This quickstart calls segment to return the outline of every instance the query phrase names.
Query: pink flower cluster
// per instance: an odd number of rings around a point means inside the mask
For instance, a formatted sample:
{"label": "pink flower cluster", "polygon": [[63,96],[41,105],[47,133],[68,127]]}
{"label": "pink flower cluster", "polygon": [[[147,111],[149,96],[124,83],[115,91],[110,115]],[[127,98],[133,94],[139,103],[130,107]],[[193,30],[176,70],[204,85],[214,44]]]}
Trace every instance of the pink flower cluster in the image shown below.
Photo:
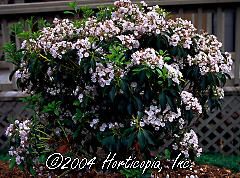
{"label": "pink flower cluster", "polygon": [[186,156],[184,157],[189,157],[189,150],[192,149],[196,152],[196,156],[198,157],[200,156],[202,152],[202,148],[199,147],[198,138],[198,137],[194,130],[191,129],[189,132],[185,133],[181,142],[180,143],[180,148],[181,152]]}
{"label": "pink flower cluster", "polygon": [[137,48],[139,48],[140,43],[139,43],[138,39],[137,41],[133,35],[121,35],[116,37],[121,41],[121,43],[130,49]]}
{"label": "pink flower cluster", "polygon": [[115,24],[113,20],[106,20],[102,22],[97,22],[97,20],[93,17],[87,21],[86,20],[85,25],[82,29],[82,27],[78,30],[81,32],[82,36],[89,36],[98,37],[100,41],[117,36],[121,32],[120,28],[118,28]]}
{"label": "pink flower cluster", "polygon": [[93,119],[90,123],[90,127],[94,127],[92,128],[97,129],[97,128],[102,132],[103,132],[107,129],[116,129],[123,128],[124,126],[124,124],[116,122],[112,123],[113,122],[105,123],[101,123],[103,124],[99,125],[99,120],[100,119],[97,118]]}
{"label": "pink flower cluster", "polygon": [[186,91],[182,91],[181,94],[181,98],[182,102],[185,106],[185,109],[188,110],[192,109],[193,111],[197,111],[200,115],[202,112],[202,107],[198,101],[199,100],[195,97],[194,97],[192,93]]}
{"label": "pink flower cluster", "polygon": [[73,43],[71,47],[72,49],[76,49],[77,51],[77,53],[79,57],[79,65],[81,61],[81,59],[85,57],[86,58],[90,56],[88,55],[90,55],[88,51],[91,47],[91,43],[89,42],[89,38],[86,37],[85,39],[79,39],[74,43]]}
{"label": "pink flower cluster", "polygon": [[[149,12],[145,12],[144,8],[142,8],[136,4],[131,3],[131,1],[127,1],[121,0],[115,2],[115,6],[118,7],[116,11],[112,13],[112,19],[116,22],[118,26],[122,27],[122,32],[128,31],[132,31],[136,38],[140,38],[143,34],[148,34],[146,33],[153,34],[159,34],[167,30],[167,23],[164,17],[156,11],[160,10],[159,6],[149,7],[147,7],[147,4],[143,2],[141,4],[149,10]],[[135,23],[129,22],[132,20],[130,19],[135,19]]]}
{"label": "pink flower cluster", "polygon": [[[178,107],[177,112],[178,113],[173,112],[169,106],[163,111],[159,107],[155,105],[151,105],[149,108],[145,109],[145,115],[140,120],[140,124],[139,122],[140,127],[144,127],[146,125],[152,125],[157,132],[162,126],[162,128],[166,126],[166,124],[176,121],[179,123],[181,128],[184,123],[184,122],[181,118],[181,111]],[[133,120],[131,123],[131,125],[136,125],[137,123],[138,122]]]}
{"label": "pink flower cluster", "polygon": [[231,71],[231,67],[233,63],[230,53],[225,52],[225,58],[223,55],[220,49],[222,47],[222,43],[217,40],[216,36],[204,33],[202,34],[197,34],[196,36],[198,37],[196,41],[197,44],[200,51],[199,53],[192,57],[193,56],[188,55],[187,60],[190,66],[194,65],[194,64],[199,66],[201,74],[204,75],[207,73],[212,72],[219,72],[228,73],[228,75]]}
{"label": "pink flower cluster", "polygon": [[33,49],[37,51],[42,50],[46,53],[50,53],[54,58],[58,58],[61,59],[63,54],[64,54],[69,50],[72,48],[72,42],[66,41],[67,38],[71,39],[76,32],[76,29],[73,24],[72,22],[67,19],[60,20],[56,18],[53,20],[54,27],[45,27],[41,32],[41,34],[36,41],[31,39],[28,41],[24,41],[22,45],[22,48]]}
{"label": "pink flower cluster", "polygon": [[5,133],[6,135],[7,136],[12,138],[12,141],[16,142],[15,138],[19,136],[20,142],[19,146],[15,148],[13,147],[10,148],[9,153],[10,156],[14,156],[16,157],[16,161],[17,165],[19,165],[24,161],[24,157],[23,155],[27,152],[27,148],[29,144],[29,140],[28,140],[30,132],[31,123],[30,120],[26,120],[22,122],[16,120],[14,124],[10,124]]}
{"label": "pink flower cluster", "polygon": [[162,56],[158,56],[156,55],[156,51],[152,48],[146,48],[146,49],[139,51],[137,51],[131,55],[131,65],[136,65],[145,64],[152,68],[153,70],[156,66],[157,67],[161,69],[163,69],[162,68],[164,64],[163,58]]}
{"label": "pink flower cluster", "polygon": [[173,34],[170,38],[169,44],[173,46],[181,45],[185,48],[190,49],[191,46],[193,42],[192,43],[192,38],[194,37],[196,33],[196,29],[190,21],[184,20],[180,18],[175,19],[177,20],[172,20],[170,19],[167,23],[169,27],[173,30]]}
{"label": "pink flower cluster", "polygon": [[107,67],[106,67],[101,63],[96,63],[96,70],[94,73],[92,69],[90,70],[90,74],[92,74],[92,75],[91,79],[93,83],[94,83],[98,82],[101,87],[104,87],[106,85],[110,85],[111,82],[114,78],[114,67],[112,63],[106,63]]}
{"label": "pink flower cluster", "polygon": [[77,87],[73,94],[76,96],[78,96],[78,98],[81,104],[82,100],[83,102],[84,97],[88,96],[92,98],[93,98],[98,95],[96,86],[95,85],[91,86],[87,85],[82,89],[78,86]]}

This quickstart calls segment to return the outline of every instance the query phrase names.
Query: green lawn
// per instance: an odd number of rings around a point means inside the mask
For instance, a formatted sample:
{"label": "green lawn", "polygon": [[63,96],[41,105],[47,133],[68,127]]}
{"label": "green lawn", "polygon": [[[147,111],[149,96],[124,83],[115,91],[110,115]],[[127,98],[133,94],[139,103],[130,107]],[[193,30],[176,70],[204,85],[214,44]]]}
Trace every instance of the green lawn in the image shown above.
{"label": "green lawn", "polygon": [[204,153],[201,157],[197,158],[196,162],[200,164],[207,164],[216,166],[221,167],[227,168],[233,170],[235,172],[239,172],[240,170],[240,156],[233,156],[235,155],[230,156],[226,156],[221,154],[211,153]]}

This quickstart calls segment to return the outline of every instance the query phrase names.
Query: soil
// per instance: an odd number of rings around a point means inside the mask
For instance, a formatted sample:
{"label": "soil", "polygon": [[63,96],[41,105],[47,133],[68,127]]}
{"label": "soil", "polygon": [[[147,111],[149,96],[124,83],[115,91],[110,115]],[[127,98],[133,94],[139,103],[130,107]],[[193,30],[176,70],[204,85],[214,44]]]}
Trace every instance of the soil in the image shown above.
{"label": "soil", "polygon": [[0,161],[0,178],[24,178],[24,175],[22,171],[20,171],[16,166],[13,170],[9,170],[9,168],[8,163]]}
{"label": "soil", "polygon": [[[234,173],[228,169],[215,167],[216,166],[206,165],[197,165],[191,170],[185,170],[183,169],[168,171],[169,172],[163,171],[161,173],[155,174],[155,177],[161,178],[165,178],[168,173],[169,178],[186,178],[186,176],[190,177],[192,175],[196,175],[200,178],[240,178],[240,172],[238,173]],[[8,163],[0,161],[0,178],[29,178],[30,176],[23,175],[25,174],[17,168],[12,169],[14,170],[9,170]],[[117,174],[111,175],[107,175],[94,173],[90,173],[83,177],[86,178],[95,178],[99,177],[104,178],[119,178],[124,177]],[[75,176],[68,176],[66,177],[77,178],[76,174]]]}

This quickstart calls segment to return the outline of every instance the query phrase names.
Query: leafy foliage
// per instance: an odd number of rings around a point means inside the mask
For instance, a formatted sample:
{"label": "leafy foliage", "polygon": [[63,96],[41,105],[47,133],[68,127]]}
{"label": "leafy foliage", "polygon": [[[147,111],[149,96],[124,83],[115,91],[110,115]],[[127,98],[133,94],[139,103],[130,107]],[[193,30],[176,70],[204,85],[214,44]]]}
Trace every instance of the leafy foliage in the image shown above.
{"label": "leafy foliage", "polygon": [[[68,155],[74,155],[85,157],[99,156],[99,150],[116,152],[123,157],[134,154],[139,159],[153,159],[157,156],[164,155],[167,159],[181,152],[187,157],[200,154],[201,150],[198,145],[197,135],[190,128],[194,117],[200,118],[210,109],[219,108],[223,97],[222,88],[226,82],[231,65],[231,59],[228,53],[221,53],[220,44],[214,36],[206,34],[199,34],[190,22],[179,19],[175,21],[167,18],[168,13],[156,6],[149,8],[143,3],[139,5],[126,1],[116,1],[114,6],[95,10],[85,7],[79,8],[76,1],[68,4],[72,11],[64,12],[75,16],[72,21],[65,19],[54,19],[53,24],[49,24],[42,19],[36,23],[33,17],[25,22],[11,26],[14,33],[23,40],[21,49],[17,50],[14,44],[6,44],[5,49],[9,61],[16,65],[16,69],[10,76],[16,75],[19,88],[30,95],[22,100],[28,104],[27,108],[33,110],[34,114],[29,120],[27,139],[22,142],[27,144],[19,155],[14,152],[11,166],[16,164],[27,169],[33,174],[38,173],[32,168],[36,164],[41,165],[50,153],[59,152]],[[20,128],[19,122],[15,122],[7,131],[8,135],[12,137],[12,145],[19,148],[23,139],[16,128]],[[163,146],[166,139],[173,140],[173,144],[163,153],[159,153],[159,149]],[[121,170],[127,176],[138,176],[138,170],[133,171]],[[27,25],[28,31],[24,30]],[[37,158],[33,163],[33,158]]]}

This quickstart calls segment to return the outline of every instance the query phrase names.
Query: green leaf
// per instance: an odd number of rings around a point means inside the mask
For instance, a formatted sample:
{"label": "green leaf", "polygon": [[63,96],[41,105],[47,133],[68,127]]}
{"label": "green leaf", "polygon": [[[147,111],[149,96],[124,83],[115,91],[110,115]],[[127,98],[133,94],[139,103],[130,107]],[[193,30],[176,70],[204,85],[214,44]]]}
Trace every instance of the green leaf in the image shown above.
{"label": "green leaf", "polygon": [[200,84],[202,90],[205,90],[207,87],[207,83],[208,85],[207,80],[207,79],[204,75],[203,77]]}
{"label": "green leaf", "polygon": [[142,83],[145,79],[146,77],[146,72],[145,71],[141,71],[139,74],[139,78]]}
{"label": "green leaf", "polygon": [[139,144],[141,149],[144,149],[145,148],[146,142],[145,137],[142,131],[139,131],[137,135],[138,141]]}
{"label": "green leaf", "polygon": [[58,108],[54,110],[54,114],[57,116],[61,115],[60,114],[59,110],[58,109]]}
{"label": "green leaf", "polygon": [[128,148],[132,146],[135,138],[136,137],[136,133],[134,132],[135,133],[131,133],[126,139]]}
{"label": "green leaf", "polygon": [[159,100],[161,107],[162,110],[165,110],[166,108],[167,102],[166,95],[164,91],[162,91],[159,96]]}
{"label": "green leaf", "polygon": [[110,92],[109,91],[109,96],[112,102],[113,102],[116,94],[116,90],[114,86],[113,86]]}
{"label": "green leaf", "polygon": [[162,78],[165,80],[167,77],[168,76],[168,72],[166,68],[164,68],[166,67],[162,68]]}
{"label": "green leaf", "polygon": [[170,87],[174,84],[173,83],[172,79],[168,78],[168,87]]}
{"label": "green leaf", "polygon": [[39,158],[39,162],[41,163],[45,163],[46,159],[46,155],[41,155]]}
{"label": "green leaf", "polygon": [[74,118],[74,120],[78,121],[82,119],[83,115],[82,111],[81,110],[77,108],[76,111],[76,112],[73,118]]}
{"label": "green leaf", "polygon": [[66,14],[70,14],[74,15],[76,14],[70,11],[65,11],[62,13]]}
{"label": "green leaf", "polygon": [[143,105],[141,100],[137,97],[134,96],[135,105],[136,105],[138,110],[141,110],[142,106]]}
{"label": "green leaf", "polygon": [[32,165],[29,169],[30,173],[34,176],[36,176],[36,172],[33,168]]}
{"label": "green leaf", "polygon": [[164,57],[163,61],[164,60],[166,62],[170,61],[171,59],[171,57]]}
{"label": "green leaf", "polygon": [[73,139],[76,139],[78,136],[80,132],[80,128],[79,128],[74,132],[73,133]]}
{"label": "green leaf", "polygon": [[143,132],[144,136],[148,143],[149,144],[154,145],[154,143],[152,139],[151,138],[151,132],[150,132],[147,130],[143,130]]}
{"label": "green leaf", "polygon": [[121,90],[125,92],[126,93],[128,88],[127,84],[128,83],[123,80],[120,81],[120,86]]}
{"label": "green leaf", "polygon": [[79,100],[75,100],[73,103],[74,106],[80,106],[80,101]]}
{"label": "green leaf", "polygon": [[115,136],[107,136],[109,137],[105,137],[105,138],[101,140],[101,143],[109,149],[109,151],[114,151],[114,149],[116,145],[116,141],[114,137]]}
{"label": "green leaf", "polygon": [[171,153],[169,149],[166,149],[165,148],[164,153],[166,159],[170,159],[171,157]]}
{"label": "green leaf", "polygon": [[[186,118],[189,122],[190,123],[192,121],[193,117],[193,113],[190,109],[189,111],[185,111],[185,114]],[[210,101],[210,100],[209,99],[209,101]]]}
{"label": "green leaf", "polygon": [[12,157],[10,160],[9,167],[10,170],[12,170],[16,164],[16,158]]}
{"label": "green leaf", "polygon": [[160,77],[164,76],[163,75],[162,71],[160,69],[156,68],[156,70]]}
{"label": "green leaf", "polygon": [[145,70],[147,68],[141,67],[137,68],[136,68],[132,70],[133,72],[138,73],[141,71]]}
{"label": "green leaf", "polygon": [[73,9],[75,9],[77,5],[76,1],[72,2],[69,2],[68,5],[70,7]]}
{"label": "green leaf", "polygon": [[130,102],[127,107],[127,110],[130,115],[132,115],[132,104]]}
{"label": "green leaf", "polygon": [[167,94],[166,96],[167,102],[171,108],[172,111],[177,112],[177,110],[172,97],[169,97]]}
{"label": "green leaf", "polygon": [[[157,35],[157,39],[156,43],[157,49],[160,49],[161,47],[161,36],[159,35]],[[162,51],[161,49],[160,51]]]}
{"label": "green leaf", "polygon": [[146,72],[146,75],[149,80],[151,77],[151,73],[148,69]]}
{"label": "green leaf", "polygon": [[19,166],[18,164],[18,168],[22,171],[24,171],[24,164],[22,162]]}
{"label": "green leaf", "polygon": [[[83,15],[83,16],[85,19],[91,16],[94,12],[92,9],[86,6],[82,6],[80,9]],[[76,7],[75,10],[76,11],[77,11]]]}

